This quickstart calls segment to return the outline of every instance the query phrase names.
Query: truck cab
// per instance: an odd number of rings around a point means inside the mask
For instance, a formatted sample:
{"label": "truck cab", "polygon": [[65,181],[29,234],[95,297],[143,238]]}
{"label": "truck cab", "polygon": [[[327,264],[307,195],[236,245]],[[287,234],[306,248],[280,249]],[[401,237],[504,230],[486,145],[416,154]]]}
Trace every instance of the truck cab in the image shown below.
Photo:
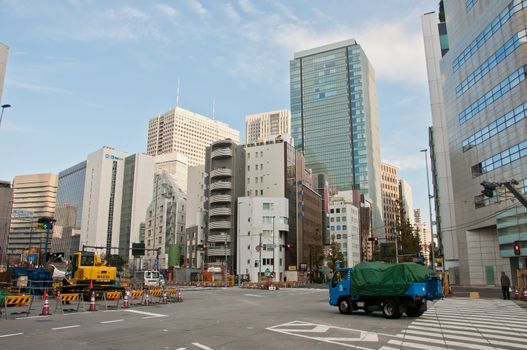
{"label": "truck cab", "polygon": [[349,288],[350,286],[350,277],[352,272],[352,268],[341,268],[337,267],[333,276],[330,282],[329,288],[330,302],[329,300],[330,305],[337,306],[340,308],[339,302],[346,299],[342,307],[346,309],[350,307],[349,302],[347,298],[350,294]]}

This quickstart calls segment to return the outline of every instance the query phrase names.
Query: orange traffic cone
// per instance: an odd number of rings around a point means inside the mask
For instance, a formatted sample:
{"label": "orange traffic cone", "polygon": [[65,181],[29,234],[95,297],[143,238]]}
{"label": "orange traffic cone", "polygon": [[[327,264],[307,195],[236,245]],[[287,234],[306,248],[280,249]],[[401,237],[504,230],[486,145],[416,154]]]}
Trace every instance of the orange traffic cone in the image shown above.
{"label": "orange traffic cone", "polygon": [[97,311],[96,307],[95,298],[95,293],[92,291],[90,300],[89,309],[88,311]]}
{"label": "orange traffic cone", "polygon": [[90,280],[90,284],[89,288],[92,289],[93,289],[93,280]]}
{"label": "orange traffic cone", "polygon": [[164,304],[168,304],[167,293],[165,290],[163,293],[163,298],[162,303]]}
{"label": "orange traffic cone", "polygon": [[49,304],[47,296],[47,290],[44,290],[43,298],[44,302],[44,303],[41,314],[40,315],[46,316],[50,315],[49,308]]}
{"label": "orange traffic cone", "polygon": [[125,292],[123,304],[123,308],[129,308],[128,292]]}

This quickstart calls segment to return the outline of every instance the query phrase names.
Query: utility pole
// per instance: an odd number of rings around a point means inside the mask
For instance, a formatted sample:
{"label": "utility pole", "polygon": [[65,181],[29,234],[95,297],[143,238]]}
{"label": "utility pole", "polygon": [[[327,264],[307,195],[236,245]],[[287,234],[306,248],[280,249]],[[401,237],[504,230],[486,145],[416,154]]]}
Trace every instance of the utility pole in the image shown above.
{"label": "utility pole", "polygon": [[276,270],[275,253],[275,216],[272,217],[273,221],[273,225],[272,232],[273,238],[272,242],[273,246],[273,256],[272,254],[273,262],[273,272],[276,278]]}
{"label": "utility pole", "polygon": [[259,267],[258,282],[262,281],[261,280],[261,276],[262,270],[261,271],[262,261],[262,252],[261,254],[262,248],[262,234],[260,231],[259,238]]}

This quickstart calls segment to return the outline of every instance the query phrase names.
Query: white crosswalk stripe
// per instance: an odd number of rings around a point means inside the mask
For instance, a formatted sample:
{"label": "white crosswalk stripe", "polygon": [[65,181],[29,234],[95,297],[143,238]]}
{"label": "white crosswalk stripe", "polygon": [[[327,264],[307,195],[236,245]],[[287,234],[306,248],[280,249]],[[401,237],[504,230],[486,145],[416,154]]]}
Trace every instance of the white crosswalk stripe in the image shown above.
{"label": "white crosswalk stripe", "polygon": [[476,349],[480,350],[503,349],[527,349],[527,312],[512,301],[457,298],[437,301],[422,317],[416,319],[404,330],[393,339],[389,341],[388,345],[405,348],[441,350],[446,349]]}

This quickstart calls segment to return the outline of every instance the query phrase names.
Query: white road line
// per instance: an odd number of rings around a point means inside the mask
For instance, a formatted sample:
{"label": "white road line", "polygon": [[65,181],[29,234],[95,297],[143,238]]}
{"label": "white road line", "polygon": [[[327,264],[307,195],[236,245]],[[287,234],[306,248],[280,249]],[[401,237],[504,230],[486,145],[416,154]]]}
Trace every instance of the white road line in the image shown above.
{"label": "white road line", "polygon": [[428,344],[413,343],[411,342],[395,340],[391,340],[387,343],[394,345],[398,345],[404,348],[412,347],[413,348],[422,349],[426,348],[428,350],[448,350],[448,348],[435,346],[432,346]]}
{"label": "white road line", "polygon": [[495,333],[503,335],[517,336],[517,332],[508,332],[504,330],[510,330],[512,329],[507,327],[475,326],[477,327],[466,326],[466,324],[458,323],[446,322],[440,322],[418,321],[411,324],[413,326],[427,327],[428,330],[431,327],[436,327],[442,329],[450,329],[468,331],[478,332],[486,334],[489,333]]}
{"label": "white road line", "polygon": [[400,348],[395,348],[387,346],[383,346],[377,350],[400,350]]}
{"label": "white road line", "polygon": [[28,319],[43,318],[50,317],[50,315],[35,315],[37,316],[32,316],[22,317],[14,318],[17,319]]}
{"label": "white road line", "polygon": [[134,313],[151,316],[147,318],[164,317],[168,317],[168,315],[161,314],[149,312],[136,310],[128,309],[126,310],[121,310],[119,311],[124,311]]}
{"label": "white road line", "polygon": [[25,333],[12,333],[14,334],[10,334],[0,335],[0,338],[7,337],[9,337],[18,335],[22,335]]}
{"label": "white road line", "polygon": [[112,323],[125,321],[122,319],[118,319],[116,320],[102,321],[99,323],[103,324]]}
{"label": "white road line", "polygon": [[[424,319],[431,320],[450,321],[454,321],[473,324],[482,324],[493,325],[497,323],[493,321],[484,321],[489,319],[487,318],[465,317],[460,316],[460,317],[449,316],[449,317],[442,316],[440,317],[431,317],[428,315],[423,315],[422,318]],[[524,326],[525,322],[506,321],[510,328],[518,328],[522,329],[527,330],[527,326]]]}
{"label": "white road line", "polygon": [[260,298],[264,296],[263,295],[249,294],[244,294],[245,296],[260,297]]}
{"label": "white road line", "polygon": [[[484,346],[481,344],[470,344],[463,342],[452,341],[446,340],[433,339],[426,337],[419,337],[415,336],[398,334],[397,337],[406,339],[404,341],[406,346],[406,340],[422,341],[426,343],[431,343],[445,345],[450,346],[454,346],[470,348],[478,350],[496,350],[495,347]],[[429,350],[429,345],[422,346],[426,344],[421,344],[421,349],[425,348]]]}
{"label": "white road line", "polygon": [[175,350],[186,350],[186,348],[178,348]]}
{"label": "white road line", "polygon": [[77,328],[81,326],[79,325],[73,325],[69,326],[65,326],[61,327],[50,328],[53,330],[60,330],[64,329]]}
{"label": "white road line", "polygon": [[194,345],[205,350],[214,350],[211,348],[206,346],[199,343],[191,343]]}

